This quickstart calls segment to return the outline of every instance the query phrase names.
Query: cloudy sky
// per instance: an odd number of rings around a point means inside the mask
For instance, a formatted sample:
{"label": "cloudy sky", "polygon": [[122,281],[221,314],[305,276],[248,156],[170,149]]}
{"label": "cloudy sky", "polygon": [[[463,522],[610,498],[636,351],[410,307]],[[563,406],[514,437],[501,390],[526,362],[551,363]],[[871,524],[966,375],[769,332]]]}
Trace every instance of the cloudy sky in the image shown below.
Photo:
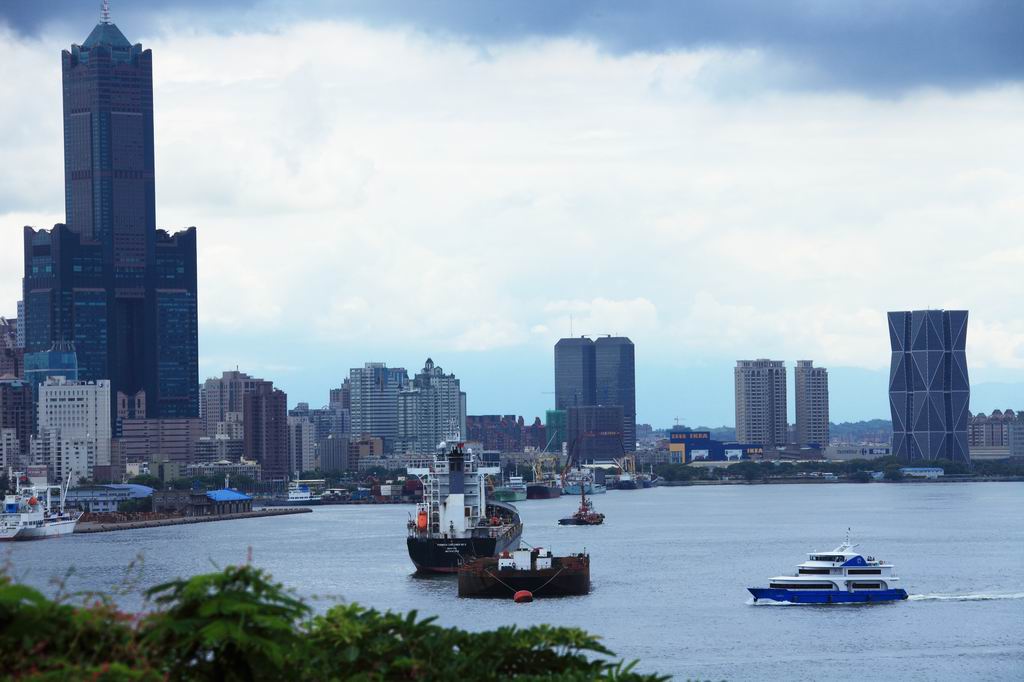
{"label": "cloudy sky", "polygon": [[[629,335],[637,345],[638,417],[653,424],[733,424],[732,367],[739,358],[811,359],[830,368],[833,420],[888,418],[886,310],[932,307],[970,309],[968,348],[975,411],[1024,406],[1024,3],[1008,0],[815,2],[740,0],[677,2],[287,2],[166,0],[112,4],[113,19],[130,40],[153,50],[156,110],[157,218],[161,228],[199,227],[201,375],[236,367],[274,380],[296,400],[321,405],[351,367],[373,360],[417,370],[428,356],[463,379],[471,413],[542,415],[553,399],[552,344],[567,333]],[[8,0],[0,5],[1,68],[0,313],[12,314],[20,293],[22,224],[46,227],[63,220],[60,49],[83,41],[97,20],[99,2]]]}

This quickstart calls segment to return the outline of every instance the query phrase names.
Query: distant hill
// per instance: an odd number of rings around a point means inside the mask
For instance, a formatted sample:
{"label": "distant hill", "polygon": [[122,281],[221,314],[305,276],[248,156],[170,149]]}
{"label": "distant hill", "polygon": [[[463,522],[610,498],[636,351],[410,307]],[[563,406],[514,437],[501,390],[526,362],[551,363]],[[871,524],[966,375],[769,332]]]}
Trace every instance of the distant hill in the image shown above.
{"label": "distant hill", "polygon": [[[831,439],[849,443],[868,442],[890,442],[892,433],[891,420],[875,419],[865,421],[830,423],[830,433]],[[710,431],[712,439],[727,442],[734,442],[736,438],[736,431],[734,427],[724,425],[719,427],[696,426],[691,429],[698,431]],[[684,425],[679,425],[683,428],[692,428]]]}
{"label": "distant hill", "polygon": [[892,424],[890,420],[874,419],[873,420],[852,422],[830,423],[830,436],[832,440],[854,443],[861,442],[890,442],[892,434]]}

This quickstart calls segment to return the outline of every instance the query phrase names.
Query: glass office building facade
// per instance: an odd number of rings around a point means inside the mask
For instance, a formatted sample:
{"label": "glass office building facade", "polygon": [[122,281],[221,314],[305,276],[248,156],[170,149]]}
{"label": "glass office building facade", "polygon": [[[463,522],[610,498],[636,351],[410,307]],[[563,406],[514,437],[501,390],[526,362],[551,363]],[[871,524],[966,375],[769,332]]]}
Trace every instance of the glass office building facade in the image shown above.
{"label": "glass office building facade", "polygon": [[564,410],[547,410],[545,415],[546,451],[551,452],[561,452],[563,444],[568,442],[567,421],[567,412]]}
{"label": "glass office building facade", "polygon": [[157,232],[155,214],[152,55],[139,44],[134,45],[105,17],[82,43],[62,52],[66,223],[48,231],[25,228],[25,273],[24,284],[26,352],[46,352],[55,344],[74,343],[80,380],[111,380],[112,415],[119,395],[143,398],[147,417],[193,417],[198,415],[198,349],[194,229],[172,235]]}
{"label": "glass office building facade", "polygon": [[588,406],[596,404],[596,354],[594,341],[586,337],[559,339],[554,348],[555,396],[555,409],[562,410],[577,406]]}
{"label": "glass office building facade", "polygon": [[888,322],[892,354],[889,387],[890,406],[893,425],[893,455],[909,460],[947,459],[970,464],[968,437],[970,386],[965,352],[968,316],[968,311],[920,310],[888,313]]}
{"label": "glass office building facade", "polygon": [[622,434],[623,446],[626,451],[633,452],[636,448],[636,401],[635,378],[635,346],[629,338],[608,336],[598,338],[595,343],[596,367],[596,405],[621,406],[623,415]]}
{"label": "glass office building facade", "polygon": [[196,229],[192,227],[172,235],[160,229],[156,234],[156,250],[154,277],[157,373],[156,411],[161,418],[187,418],[199,416],[198,379],[198,338]]}

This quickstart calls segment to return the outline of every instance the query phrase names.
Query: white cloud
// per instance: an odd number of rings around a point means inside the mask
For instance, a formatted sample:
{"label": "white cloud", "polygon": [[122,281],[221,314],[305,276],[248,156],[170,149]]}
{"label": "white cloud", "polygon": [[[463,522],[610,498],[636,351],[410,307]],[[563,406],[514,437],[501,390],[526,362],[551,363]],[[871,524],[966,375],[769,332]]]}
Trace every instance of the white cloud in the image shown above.
{"label": "white cloud", "polygon": [[597,298],[587,301],[576,300],[554,301],[549,303],[543,308],[548,320],[544,326],[550,330],[548,340],[552,342],[561,336],[576,335],[600,336],[604,335],[631,336],[635,342],[652,336],[658,332],[659,328],[657,309],[652,302],[644,298],[625,300],[614,300],[602,298]]}
{"label": "white cloud", "polygon": [[[165,227],[199,226],[201,311],[206,338],[293,335],[324,345],[386,339],[415,353],[546,345],[573,325],[575,333],[630,335],[649,360],[681,364],[698,357],[810,357],[823,363],[878,368],[888,364],[884,311],[925,306],[971,309],[971,364],[1021,371],[1024,149],[1019,127],[1024,111],[1024,90],[1016,86],[952,94],[924,90],[893,100],[743,87],[745,81],[773,82],[773,65],[758,51],[612,55],[573,40],[535,41],[492,48],[485,60],[476,48],[396,30],[381,31],[322,21],[262,33],[134,35],[155,53],[158,223]],[[0,129],[18,132],[4,143],[5,164],[19,170],[0,175],[1,303],[12,312],[20,287],[22,223],[48,227],[63,211],[58,48],[85,36],[50,36],[34,41],[2,35],[15,68],[1,85]]]}
{"label": "white cloud", "polygon": [[970,359],[978,369],[998,368],[1013,369],[1024,369],[1024,321],[1018,319],[1005,322],[969,321],[968,346],[971,350]]}

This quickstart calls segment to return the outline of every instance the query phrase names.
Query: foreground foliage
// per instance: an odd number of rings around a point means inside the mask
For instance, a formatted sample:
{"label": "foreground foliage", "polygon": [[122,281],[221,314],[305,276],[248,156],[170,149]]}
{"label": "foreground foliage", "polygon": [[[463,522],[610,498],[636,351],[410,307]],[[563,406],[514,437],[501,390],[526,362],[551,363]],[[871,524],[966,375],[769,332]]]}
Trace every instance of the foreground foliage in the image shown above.
{"label": "foreground foliage", "polygon": [[512,626],[479,633],[444,627],[416,616],[377,612],[355,605],[338,605],[321,615],[313,616],[310,607],[258,569],[247,565],[159,585],[146,592],[156,609],[140,617],[118,611],[111,598],[90,596],[81,604],[72,604],[62,597],[53,599],[0,575],[0,669],[4,679],[137,681],[164,680],[462,680],[546,679],[551,680],[620,680],[624,682],[664,679],[634,672],[631,665],[607,662],[611,653],[593,636],[579,629],[542,626],[520,629]]}

